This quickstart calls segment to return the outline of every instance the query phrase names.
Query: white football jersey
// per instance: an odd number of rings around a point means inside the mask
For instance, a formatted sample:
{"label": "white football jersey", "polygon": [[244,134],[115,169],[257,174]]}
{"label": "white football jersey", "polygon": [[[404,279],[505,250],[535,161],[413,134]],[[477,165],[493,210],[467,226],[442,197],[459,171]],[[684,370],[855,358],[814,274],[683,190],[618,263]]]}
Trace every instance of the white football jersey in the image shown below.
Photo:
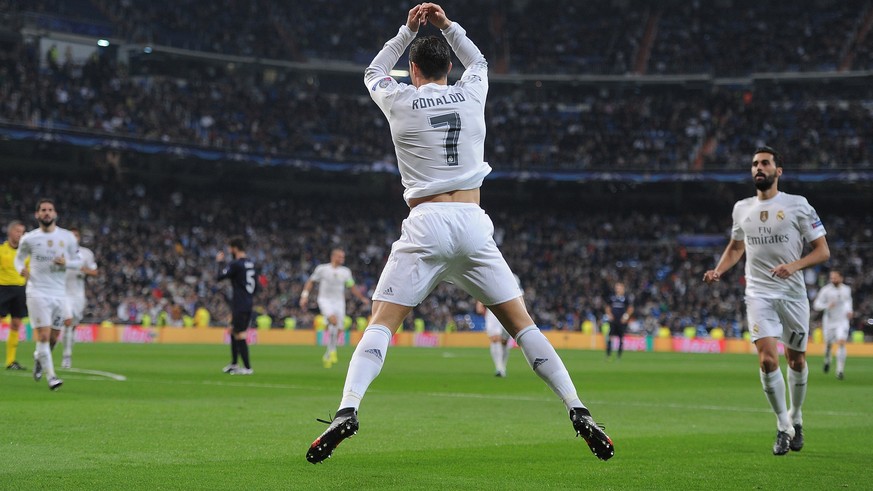
{"label": "white football jersey", "polygon": [[[76,267],[82,264],[77,251],[78,247],[75,236],[67,230],[56,226],[54,231],[47,233],[40,228],[35,229],[25,234],[21,239],[15,261],[16,270],[20,271],[24,266],[26,258],[30,257],[29,275],[26,286],[26,294],[30,297],[64,297],[66,293],[66,267]],[[66,266],[61,266],[54,263],[55,258],[62,256],[66,259]]]}
{"label": "white football jersey", "polygon": [[338,302],[345,303],[345,289],[354,285],[354,281],[350,268],[343,266],[334,267],[329,263],[317,265],[309,279],[319,284],[317,301]]}
{"label": "white football jersey", "polygon": [[69,297],[75,299],[85,299],[85,281],[86,275],[81,270],[82,268],[97,269],[97,265],[95,261],[95,257],[92,251],[85,247],[79,247],[78,253],[82,263],[79,267],[73,268],[69,266],[66,270],[66,292]]}
{"label": "white football jersey", "polygon": [[825,328],[836,327],[841,325],[848,324],[848,314],[853,311],[853,306],[851,289],[847,284],[842,284],[838,287],[831,283],[829,283],[820,289],[813,304],[814,310],[823,311],[822,322]]}
{"label": "white football jersey", "polygon": [[487,62],[481,52],[466,36],[466,31],[455,22],[442,33],[465,68],[462,78],[453,85],[426,84],[418,88],[404,83],[399,83],[388,74],[416,34],[403,25],[395,37],[388,41],[366,70],[364,80],[372,98],[384,113],[390,126],[406,200],[452,191],[478,188],[492,169],[484,159],[484,143],[486,130],[484,112],[488,87]]}
{"label": "white football jersey", "polygon": [[744,241],[746,259],[745,268],[746,296],[755,298],[786,299],[806,299],[806,288],[802,272],[798,271],[786,279],[775,278],[769,271],[777,265],[790,263],[797,260],[802,256],[804,240],[810,242],[827,234],[816,212],[804,197],[780,192],[769,200],[760,200],[756,197],[746,198],[735,203],[732,216],[733,220],[731,236],[733,240]]}

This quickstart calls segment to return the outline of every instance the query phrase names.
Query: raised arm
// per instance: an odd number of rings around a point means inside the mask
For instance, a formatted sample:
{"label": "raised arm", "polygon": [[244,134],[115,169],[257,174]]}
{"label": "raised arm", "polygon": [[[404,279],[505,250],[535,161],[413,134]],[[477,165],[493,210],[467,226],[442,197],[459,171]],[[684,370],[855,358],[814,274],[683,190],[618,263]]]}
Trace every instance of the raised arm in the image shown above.
{"label": "raised arm", "polygon": [[385,43],[383,47],[365,70],[364,81],[368,88],[372,89],[371,84],[377,79],[388,76],[391,70],[403,54],[408,46],[414,39],[420,27],[423,23],[424,19],[421,14],[421,5],[416,5],[409,11],[407,21],[399,30],[397,35]]}
{"label": "raised arm", "polygon": [[475,65],[481,63],[485,63],[484,68],[488,69],[484,56],[475,44],[466,36],[466,32],[461,26],[447,18],[445,12],[439,5],[431,3],[425,3],[421,7],[428,22],[439,28],[456,55],[464,67],[468,70]]}

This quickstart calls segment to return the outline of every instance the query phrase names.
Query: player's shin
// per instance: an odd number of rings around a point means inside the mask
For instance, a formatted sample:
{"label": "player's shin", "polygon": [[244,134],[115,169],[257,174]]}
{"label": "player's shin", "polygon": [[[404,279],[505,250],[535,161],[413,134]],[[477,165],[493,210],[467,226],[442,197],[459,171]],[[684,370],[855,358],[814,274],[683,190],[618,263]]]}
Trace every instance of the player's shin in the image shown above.
{"label": "player's shin", "polygon": [[392,335],[391,330],[384,326],[376,325],[371,325],[365,331],[351,358],[339,409],[352,407],[357,410],[364,395],[370,384],[380,373]]}
{"label": "player's shin", "polygon": [[568,410],[585,407],[578,397],[575,387],[563,362],[548,340],[536,326],[530,326],[518,332],[516,340],[529,364],[538,376],[561,398]]}
{"label": "player's shin", "polygon": [[777,418],[777,426],[780,431],[789,431],[791,424],[788,415],[786,400],[786,394],[785,381],[779,368],[766,374],[763,370],[759,371],[762,384],[765,394]]}

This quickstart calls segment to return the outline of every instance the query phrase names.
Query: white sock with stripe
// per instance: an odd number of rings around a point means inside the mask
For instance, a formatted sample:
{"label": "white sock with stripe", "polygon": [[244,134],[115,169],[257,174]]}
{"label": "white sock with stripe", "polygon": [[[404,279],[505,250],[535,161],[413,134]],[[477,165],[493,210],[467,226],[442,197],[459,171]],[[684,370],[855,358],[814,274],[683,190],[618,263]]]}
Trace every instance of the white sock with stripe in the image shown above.
{"label": "white sock with stripe", "polygon": [[364,395],[372,381],[377,377],[381,370],[393,333],[387,327],[379,325],[371,325],[365,331],[350,360],[339,409],[351,407],[357,411]]}
{"label": "white sock with stripe", "polygon": [[49,342],[36,342],[36,357],[39,361],[42,367],[43,372],[50,378],[54,378],[56,375],[53,364],[52,356]]}
{"label": "white sock with stripe", "polygon": [[778,368],[774,372],[765,373],[763,370],[759,370],[762,385],[766,396],[777,418],[777,428],[781,431],[788,431],[791,426],[787,410],[785,381],[780,370]]}
{"label": "white sock with stripe", "polygon": [[844,372],[847,355],[847,349],[845,345],[841,345],[837,347],[836,362],[836,370],[838,374]]}
{"label": "white sock with stripe", "polygon": [[563,362],[547,339],[537,327],[533,325],[523,329],[516,334],[516,342],[522,350],[527,361],[538,376],[543,379],[546,383],[561,399],[569,410],[575,407],[585,407],[578,397],[576,389]]}
{"label": "white sock with stripe", "polygon": [[791,406],[789,410],[789,418],[793,424],[802,424],[802,406],[807,392],[808,372],[808,365],[805,365],[802,371],[795,371],[790,368],[788,370],[788,381]]}

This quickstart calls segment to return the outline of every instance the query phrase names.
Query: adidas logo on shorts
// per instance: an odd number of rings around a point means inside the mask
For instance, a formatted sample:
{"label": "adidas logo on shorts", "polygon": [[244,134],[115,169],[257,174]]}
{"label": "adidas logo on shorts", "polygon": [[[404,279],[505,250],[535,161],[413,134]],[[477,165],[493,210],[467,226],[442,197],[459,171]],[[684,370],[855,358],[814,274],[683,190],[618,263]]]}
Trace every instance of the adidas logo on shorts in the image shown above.
{"label": "adidas logo on shorts", "polygon": [[382,293],[384,295],[389,296],[393,296],[393,290],[391,287],[387,287],[389,288],[384,289]]}

